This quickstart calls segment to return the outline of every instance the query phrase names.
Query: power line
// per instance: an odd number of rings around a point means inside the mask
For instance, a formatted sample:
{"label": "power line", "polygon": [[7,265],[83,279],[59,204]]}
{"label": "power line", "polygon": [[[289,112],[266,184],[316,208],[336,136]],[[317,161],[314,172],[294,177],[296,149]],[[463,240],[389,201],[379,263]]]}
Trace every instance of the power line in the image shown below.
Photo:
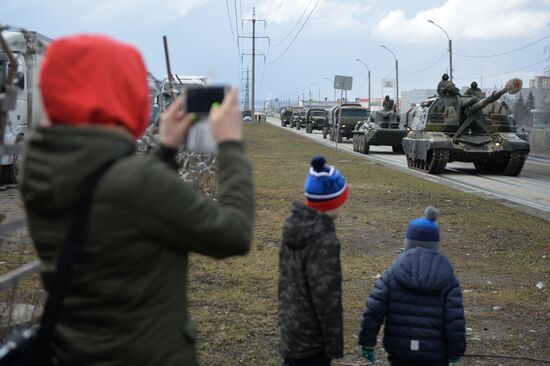
{"label": "power line", "polygon": [[266,21],[269,21],[270,20],[270,16],[272,4],[273,0],[270,0],[268,7],[267,15],[266,17]]}
{"label": "power line", "polygon": [[237,7],[236,0],[234,0],[234,7],[235,23],[235,28],[237,36],[237,37],[239,36],[238,25]]}
{"label": "power line", "polygon": [[408,73],[412,74],[413,73],[417,73],[425,71],[437,64],[440,61],[448,54],[448,51],[446,51],[432,63],[429,65],[419,70],[413,71],[403,71],[404,73]]}
{"label": "power line", "polygon": [[233,26],[230,12],[229,8],[229,4],[228,0],[226,0],[226,4],[228,19],[229,17],[230,28],[233,40],[235,44],[237,44],[236,37],[235,39],[235,34],[233,30]]}
{"label": "power line", "polygon": [[[488,48],[484,48],[486,51],[491,52],[497,52],[513,47],[519,46],[524,43],[537,38],[546,33],[550,30],[549,29],[545,29],[545,30],[524,38],[520,40],[518,40],[507,42],[498,46]],[[550,22],[548,25],[550,26]]]}
{"label": "power line", "polygon": [[286,0],[281,0],[280,6],[279,7],[275,15],[274,19],[277,19],[278,15],[279,14],[282,7],[285,1]]}
{"label": "power line", "polygon": [[309,4],[307,5],[302,14],[298,20],[292,28],[284,38],[278,43],[273,45],[273,47],[277,47],[281,45],[289,38],[300,23],[304,17],[307,12],[307,11],[313,2],[315,0],[310,0]]}
{"label": "power line", "polygon": [[275,61],[268,63],[269,64],[273,64],[280,60],[286,53],[290,48],[307,23],[320,1],[321,0],[317,0],[317,1],[306,19],[297,33],[287,47],[283,52]]}
{"label": "power line", "polygon": [[[537,62],[509,71],[497,74],[482,76],[485,78],[489,78],[496,77],[512,73],[523,70],[527,68],[541,64],[549,61],[546,59],[544,59]],[[462,79],[472,79],[478,77],[479,75],[477,76],[461,77],[457,77],[455,78]]]}
{"label": "power line", "polygon": [[550,38],[550,34],[546,36],[541,38],[524,46],[508,51],[500,53],[488,55],[471,55],[454,52],[453,53],[459,56],[473,58],[488,58],[501,56],[513,53],[522,50],[540,42],[544,40],[545,39]]}
{"label": "power line", "polygon": [[[238,53],[239,57],[241,53],[240,46],[239,37],[238,22],[237,9],[237,5],[236,0],[234,0],[234,7],[235,23],[236,39]],[[240,57],[239,58],[241,69],[242,72],[242,61]]]}

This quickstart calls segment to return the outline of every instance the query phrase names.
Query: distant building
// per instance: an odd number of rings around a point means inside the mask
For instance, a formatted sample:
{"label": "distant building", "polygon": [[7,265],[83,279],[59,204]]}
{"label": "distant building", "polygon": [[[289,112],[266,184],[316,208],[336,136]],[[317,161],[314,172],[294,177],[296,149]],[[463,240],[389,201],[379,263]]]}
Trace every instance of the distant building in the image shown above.
{"label": "distant building", "polygon": [[400,99],[401,109],[404,111],[419,104],[428,98],[437,94],[437,89],[414,89],[409,91],[402,91]]}
{"label": "distant building", "polygon": [[529,88],[544,89],[549,89],[550,87],[550,76],[535,76],[534,79],[530,79],[529,82]]}
{"label": "distant building", "polygon": [[529,80],[529,88],[525,87],[519,92],[513,95],[507,94],[503,97],[511,107],[519,97],[521,95],[524,101],[527,102],[530,92],[533,95],[535,103],[535,108],[530,111],[533,118],[533,126],[538,127],[550,127],[550,76],[535,76],[534,79]]}

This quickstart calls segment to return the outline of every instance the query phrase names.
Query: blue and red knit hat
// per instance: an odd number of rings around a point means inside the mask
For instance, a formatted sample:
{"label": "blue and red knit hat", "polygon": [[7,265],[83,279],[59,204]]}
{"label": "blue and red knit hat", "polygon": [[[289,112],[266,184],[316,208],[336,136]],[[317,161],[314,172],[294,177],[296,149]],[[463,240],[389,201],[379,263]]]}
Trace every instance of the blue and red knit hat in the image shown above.
{"label": "blue and red knit hat", "polygon": [[343,205],[347,200],[349,193],[349,187],[343,175],[333,166],[327,165],[324,157],[319,156],[312,159],[310,169],[304,185],[305,204],[310,207],[323,212],[330,211]]}
{"label": "blue and red knit hat", "polygon": [[410,222],[407,228],[405,235],[404,243],[407,249],[418,247],[422,247],[436,251],[439,251],[440,247],[440,231],[439,226],[436,222],[439,214],[439,210],[432,206],[427,206],[424,212],[424,217],[415,219]]}

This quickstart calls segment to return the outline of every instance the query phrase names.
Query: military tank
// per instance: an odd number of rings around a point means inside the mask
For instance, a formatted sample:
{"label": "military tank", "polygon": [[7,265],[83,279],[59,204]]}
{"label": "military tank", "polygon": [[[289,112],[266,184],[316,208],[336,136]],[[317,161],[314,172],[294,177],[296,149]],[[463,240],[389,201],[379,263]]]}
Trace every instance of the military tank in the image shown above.
{"label": "military tank", "polygon": [[371,145],[383,146],[386,145],[392,146],[393,153],[404,153],[401,143],[402,139],[407,133],[405,127],[401,124],[399,114],[393,111],[375,111],[370,113],[370,119],[363,121],[357,123],[353,132],[353,150],[365,154],[369,153]]}
{"label": "military tank", "polygon": [[420,170],[432,174],[439,174],[444,172],[447,163],[455,161],[472,162],[478,171],[496,173],[515,177],[520,174],[530,150],[529,143],[519,138],[515,133],[505,110],[498,100],[504,93],[516,94],[522,87],[522,80],[515,78],[508,81],[504,88],[486,97],[442,96],[429,98],[408,112],[408,122],[410,130],[402,142],[409,168]]}

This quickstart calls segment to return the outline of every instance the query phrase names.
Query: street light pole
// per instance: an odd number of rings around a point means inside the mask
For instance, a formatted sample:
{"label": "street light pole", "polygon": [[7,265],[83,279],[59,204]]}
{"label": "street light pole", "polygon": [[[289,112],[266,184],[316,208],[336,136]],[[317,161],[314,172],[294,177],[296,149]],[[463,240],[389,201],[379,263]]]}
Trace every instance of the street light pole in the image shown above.
{"label": "street light pole", "polygon": [[396,56],[393,51],[390,50],[390,49],[383,45],[381,45],[381,47],[389,51],[393,56],[395,60],[396,80],[396,103],[398,112],[400,110],[399,105],[399,88],[398,69],[398,61]]}
{"label": "street light pole", "polygon": [[452,58],[452,41],[449,36],[447,32],[440,26],[433,21],[429,19],[428,18],[428,22],[431,23],[442,30],[445,34],[448,40],[449,63],[449,71],[450,81],[454,80],[453,79],[453,75]]}
{"label": "street light pole", "polygon": [[319,103],[321,102],[320,89],[319,85],[313,82],[312,82],[309,84],[316,86],[318,90],[318,99]]}
{"label": "street light pole", "polygon": [[356,62],[357,61],[366,67],[368,71],[368,92],[369,106],[369,110],[371,110],[372,103],[371,96],[371,73],[369,68],[366,63],[365,63],[361,60],[358,58],[356,58]]}
{"label": "street light pole", "polygon": [[[329,83],[330,81],[333,86],[334,84],[334,80],[327,77],[324,78],[324,79],[329,81]],[[336,91],[334,88],[334,100],[335,104],[337,102],[336,97]]]}

